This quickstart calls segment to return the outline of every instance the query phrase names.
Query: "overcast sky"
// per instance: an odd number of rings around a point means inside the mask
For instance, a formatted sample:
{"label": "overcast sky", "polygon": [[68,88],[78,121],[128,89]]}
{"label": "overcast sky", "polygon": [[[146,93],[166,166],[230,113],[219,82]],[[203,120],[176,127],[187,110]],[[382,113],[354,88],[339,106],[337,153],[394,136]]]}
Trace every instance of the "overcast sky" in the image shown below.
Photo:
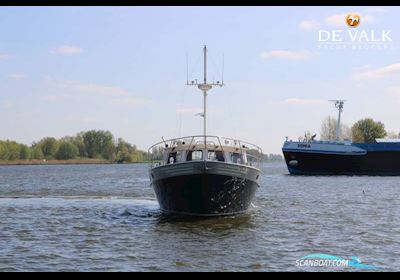
{"label": "overcast sky", "polygon": [[[336,116],[336,109],[326,100],[333,99],[347,99],[342,122],[350,125],[361,118],[370,117],[385,123],[388,130],[400,131],[399,113],[400,103],[400,41],[399,28],[400,8],[336,7],[167,7],[152,8],[148,7],[0,7],[0,139],[10,139],[29,144],[46,136],[60,137],[91,129],[105,129],[145,150],[162,138],[202,134],[202,119],[195,114],[202,111],[202,95],[198,89],[186,86],[186,54],[189,58],[189,77],[202,79],[202,46],[207,43],[209,50],[209,80],[221,78],[223,55],[225,60],[224,73],[225,87],[212,89],[209,96],[209,134],[236,137],[260,145],[266,153],[279,153],[286,135],[295,140],[307,130],[319,134],[321,120],[328,115]],[[351,11],[360,15],[360,24],[355,30],[374,31],[379,38],[382,30],[389,30],[392,41],[384,48],[350,49],[321,48],[318,42],[318,31],[348,30],[344,18]]]}

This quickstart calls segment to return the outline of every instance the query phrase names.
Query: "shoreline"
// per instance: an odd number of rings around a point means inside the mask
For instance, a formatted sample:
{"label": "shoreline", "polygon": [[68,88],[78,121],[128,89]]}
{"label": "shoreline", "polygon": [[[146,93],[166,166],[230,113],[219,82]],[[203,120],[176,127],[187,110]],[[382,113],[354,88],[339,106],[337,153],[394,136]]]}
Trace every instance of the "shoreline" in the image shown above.
{"label": "shoreline", "polygon": [[[5,160],[0,160],[0,166],[6,166],[27,165],[78,165],[99,164],[135,164],[133,163],[120,163],[106,160],[98,159],[73,159],[71,160]],[[139,163],[146,163],[144,162],[136,162]]]}
{"label": "shoreline", "polygon": [[[0,160],[0,166],[16,166],[21,165],[19,166],[40,165],[80,165],[101,164],[111,164],[109,165],[118,164],[140,164],[149,163],[148,161],[138,162],[117,162],[100,159],[73,159],[69,160]],[[272,161],[263,161],[263,163],[286,162],[283,160],[274,160]]]}

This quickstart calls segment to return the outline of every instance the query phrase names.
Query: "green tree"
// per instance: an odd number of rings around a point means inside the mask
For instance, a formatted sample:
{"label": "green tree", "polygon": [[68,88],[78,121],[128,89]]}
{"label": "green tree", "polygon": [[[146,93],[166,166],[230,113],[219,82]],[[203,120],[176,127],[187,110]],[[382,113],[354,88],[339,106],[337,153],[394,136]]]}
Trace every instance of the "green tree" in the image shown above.
{"label": "green tree", "polygon": [[143,162],[148,157],[147,152],[142,151],[138,150],[136,146],[129,143],[125,141],[121,138],[119,138],[117,142],[116,150],[117,152],[117,156],[116,160],[121,163],[124,162],[128,163],[135,162]]}
{"label": "green tree", "polygon": [[55,158],[58,148],[58,143],[56,139],[52,137],[46,137],[39,141],[35,146],[38,145],[42,151],[43,154],[46,159],[50,159]]}
{"label": "green tree", "polygon": [[132,157],[130,153],[129,152],[128,147],[124,146],[120,147],[117,153],[116,159],[118,163],[124,163],[124,162],[128,163],[132,162]]}
{"label": "green tree", "polygon": [[40,160],[44,159],[44,156],[42,151],[40,147],[36,146],[34,146],[30,149],[32,150],[32,154],[31,158],[34,159]]}
{"label": "green tree", "polygon": [[79,152],[79,156],[82,157],[88,157],[88,152],[87,154],[86,148],[83,137],[84,132],[80,132],[82,133],[79,133],[74,137],[72,141],[78,148]]}
{"label": "green tree", "polygon": [[0,160],[7,160],[7,149],[6,145],[4,141],[0,141]]}
{"label": "green tree", "polygon": [[83,136],[82,138],[83,132],[82,132],[80,133],[79,133],[75,136],[67,136],[60,139],[60,143],[63,142],[68,142],[72,144],[78,148],[78,156],[83,158],[88,157],[86,150],[85,144],[83,141]]}
{"label": "green tree", "polygon": [[114,138],[111,132],[105,131],[101,131],[91,130],[83,134],[83,141],[89,158],[97,158],[101,157],[110,160],[115,160],[115,148],[113,140]]}
{"label": "green tree", "polygon": [[352,130],[352,138],[354,142],[365,143],[374,143],[377,138],[382,138],[386,137],[387,133],[385,129],[385,125],[384,124],[380,122],[376,122],[372,119],[371,118],[367,118],[359,121],[353,125]]}
{"label": "green tree", "polygon": [[20,145],[14,141],[10,141],[9,140],[5,141],[0,141],[0,159],[3,160],[14,160],[19,159],[20,155]]}
{"label": "green tree", "polygon": [[73,159],[77,157],[79,153],[79,151],[77,147],[71,142],[66,141],[62,141],[59,145],[58,150],[56,154],[56,159],[63,160],[69,159]]}
{"label": "green tree", "polygon": [[[75,158],[79,156],[83,158],[103,158],[113,162],[115,161],[128,163],[133,162],[142,162],[148,158],[147,153],[137,149],[137,147],[119,138],[116,144],[114,141],[114,137],[109,131],[92,130],[91,131],[78,133],[75,137],[64,137],[59,140],[52,137],[48,137],[44,138],[37,143],[33,143],[31,147],[12,141],[0,141],[0,160],[15,160],[19,159],[23,160],[32,159],[58,159],[62,160]],[[155,150],[157,157],[161,157],[163,149]]]}
{"label": "green tree", "polygon": [[20,145],[20,154],[19,159],[24,160],[32,159],[31,158],[31,150],[27,145],[21,144]]}
{"label": "green tree", "polygon": [[116,149],[117,153],[117,157],[116,158],[117,162],[121,163],[123,162],[130,163],[134,161],[134,155],[136,151],[136,146],[132,145],[125,141],[121,138],[119,138],[117,142],[117,146]]}

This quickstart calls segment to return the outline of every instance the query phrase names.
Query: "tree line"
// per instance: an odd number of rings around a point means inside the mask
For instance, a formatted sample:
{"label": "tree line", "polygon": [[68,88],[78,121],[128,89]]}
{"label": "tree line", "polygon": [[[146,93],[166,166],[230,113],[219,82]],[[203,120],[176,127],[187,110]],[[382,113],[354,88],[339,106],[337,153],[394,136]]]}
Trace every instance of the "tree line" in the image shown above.
{"label": "tree line", "polygon": [[[396,139],[400,139],[400,133],[392,132],[386,130],[385,126],[382,122],[373,120],[372,118],[366,118],[360,120],[354,124],[350,127],[345,124],[341,124],[340,129],[340,136],[338,140],[350,140],[357,143],[375,143],[376,139],[383,138]],[[321,125],[320,135],[320,139],[324,141],[331,141],[336,140],[337,119],[330,117],[326,117],[323,121]],[[303,141],[308,141],[314,138],[310,132],[306,132],[304,136],[299,139]]]}
{"label": "tree line", "polygon": [[0,160],[51,160],[88,159],[100,159],[107,160],[111,162],[125,163],[142,162],[147,160],[147,153],[137,149],[137,147],[125,141],[121,138],[115,139],[112,133],[108,131],[98,130],[89,130],[91,131],[81,132],[74,136],[69,136],[58,139],[51,137],[46,137],[37,142],[35,142],[30,146],[12,141],[8,140],[4,141],[0,141]]}
{"label": "tree line", "polygon": [[263,158],[262,156],[263,161],[283,161],[283,158],[281,154],[263,154]]}

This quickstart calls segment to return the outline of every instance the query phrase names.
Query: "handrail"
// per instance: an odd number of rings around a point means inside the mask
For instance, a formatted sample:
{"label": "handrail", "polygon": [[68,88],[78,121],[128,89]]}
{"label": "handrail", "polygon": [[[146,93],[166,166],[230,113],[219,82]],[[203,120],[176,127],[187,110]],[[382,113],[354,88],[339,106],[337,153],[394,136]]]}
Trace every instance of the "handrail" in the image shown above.
{"label": "handrail", "polygon": [[188,151],[190,151],[190,148],[193,142],[194,138],[193,136],[189,145],[188,144],[188,149],[186,151],[186,160],[187,158]]}
{"label": "handrail", "polygon": [[[200,137],[204,138],[204,135],[191,135],[193,136],[189,136],[174,138],[161,141],[151,146],[148,150],[152,149],[154,147],[159,145],[163,143],[175,141],[181,139],[193,138]],[[238,139],[230,138],[222,136],[211,135],[207,135],[207,138],[211,138],[213,137],[218,139],[222,138],[223,139],[234,141],[241,142],[245,144],[249,144],[249,145],[253,146],[259,150],[262,151],[262,149],[258,146],[249,142],[243,141]]]}
{"label": "handrail", "polygon": [[225,159],[225,157],[226,157],[224,149],[222,144],[221,143],[220,139],[218,138],[220,137],[217,138],[222,151]]}
{"label": "handrail", "polygon": [[[225,162],[230,162],[226,156],[225,152],[227,148],[231,147],[235,149],[240,150],[240,154],[242,155],[246,154],[246,158],[243,157],[243,165],[255,166],[260,167],[261,165],[263,153],[261,148],[254,144],[244,141],[237,139],[220,136],[207,136],[210,141],[209,143],[205,143],[204,148],[200,148],[205,150],[209,150],[208,145],[213,146],[211,145],[217,146],[219,143],[219,147],[216,149],[221,149],[223,153],[225,158]],[[156,162],[160,162],[161,159],[161,165],[167,164],[164,158],[166,149],[169,149],[179,147],[180,144],[187,145],[185,142],[189,143],[186,149],[184,149],[187,157],[188,152],[193,149],[192,146],[195,141],[196,143],[196,138],[204,138],[204,135],[194,135],[192,136],[187,136],[170,139],[161,141],[151,146],[148,150],[148,154],[149,160],[152,165]],[[204,154],[203,160],[207,161],[208,157]],[[203,144],[201,140],[200,139],[199,143]],[[181,160],[186,161],[186,158]]]}

